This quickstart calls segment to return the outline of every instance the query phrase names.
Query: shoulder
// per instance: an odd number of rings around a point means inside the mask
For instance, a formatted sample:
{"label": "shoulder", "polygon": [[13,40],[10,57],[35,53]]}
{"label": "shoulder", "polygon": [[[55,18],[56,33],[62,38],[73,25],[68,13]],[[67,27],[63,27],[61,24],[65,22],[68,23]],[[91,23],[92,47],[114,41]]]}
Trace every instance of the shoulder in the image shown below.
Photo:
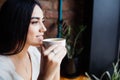
{"label": "shoulder", "polygon": [[0,80],[9,80],[7,79],[12,80],[13,80],[12,76],[10,72],[11,71],[1,70],[0,71]]}
{"label": "shoulder", "polygon": [[7,70],[11,70],[11,72],[14,68],[14,66],[11,61],[9,57],[8,56],[4,56],[0,55],[0,71],[2,69]]}
{"label": "shoulder", "polygon": [[7,56],[1,56],[0,54],[0,80],[9,80],[7,79],[12,80],[12,76],[11,76],[14,68],[9,59]]}

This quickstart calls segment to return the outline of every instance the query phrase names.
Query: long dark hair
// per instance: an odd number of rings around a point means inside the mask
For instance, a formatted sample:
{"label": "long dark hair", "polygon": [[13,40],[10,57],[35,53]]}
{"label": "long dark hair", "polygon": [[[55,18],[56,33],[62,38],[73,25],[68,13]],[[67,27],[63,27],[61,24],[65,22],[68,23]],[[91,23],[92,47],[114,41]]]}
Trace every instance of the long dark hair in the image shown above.
{"label": "long dark hair", "polygon": [[3,55],[10,55],[19,53],[24,47],[25,45],[27,35],[28,31],[28,29],[32,13],[35,6],[35,5],[39,5],[37,6],[41,7],[39,2],[36,0],[7,0],[3,5],[1,8],[0,13],[0,38],[1,36],[0,41],[0,54]]}

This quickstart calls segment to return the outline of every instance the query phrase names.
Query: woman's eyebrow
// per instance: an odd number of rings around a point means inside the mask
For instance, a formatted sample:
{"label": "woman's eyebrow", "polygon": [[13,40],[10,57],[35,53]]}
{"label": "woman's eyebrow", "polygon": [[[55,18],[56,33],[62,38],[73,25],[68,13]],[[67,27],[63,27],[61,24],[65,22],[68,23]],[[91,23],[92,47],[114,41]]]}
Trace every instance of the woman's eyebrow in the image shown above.
{"label": "woman's eyebrow", "polygon": [[31,17],[31,19],[40,19],[40,17]]}

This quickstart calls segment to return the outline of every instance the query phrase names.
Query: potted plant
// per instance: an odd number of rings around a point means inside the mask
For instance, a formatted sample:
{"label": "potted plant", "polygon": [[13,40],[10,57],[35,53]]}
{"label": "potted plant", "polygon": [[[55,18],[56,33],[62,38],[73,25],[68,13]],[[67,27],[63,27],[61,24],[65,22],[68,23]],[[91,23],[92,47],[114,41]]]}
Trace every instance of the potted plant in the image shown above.
{"label": "potted plant", "polygon": [[[113,67],[112,72],[108,71],[103,72],[103,75],[102,73],[100,77],[98,77],[94,74],[90,74],[90,76],[86,71],[85,74],[89,79],[90,80],[120,80],[120,52],[118,50],[117,61],[115,62],[113,62]],[[119,49],[119,48],[118,47],[118,49]]]}
{"label": "potted plant", "polygon": [[100,77],[101,78],[99,78],[93,74],[91,75],[90,75],[87,73],[84,74],[90,79],[88,80],[120,80],[120,71],[119,64],[120,60],[118,60],[115,65],[113,62],[113,72],[114,73],[110,74],[109,71],[105,71]]}
{"label": "potted plant", "polygon": [[66,39],[66,42],[67,54],[63,60],[61,66],[61,75],[67,77],[72,78],[78,76],[80,71],[78,69],[80,68],[79,63],[79,56],[83,49],[84,49],[82,45],[81,44],[81,39],[82,41],[81,37],[82,39],[82,34],[86,27],[84,25],[76,26],[78,27],[64,24],[62,28],[62,37]]}

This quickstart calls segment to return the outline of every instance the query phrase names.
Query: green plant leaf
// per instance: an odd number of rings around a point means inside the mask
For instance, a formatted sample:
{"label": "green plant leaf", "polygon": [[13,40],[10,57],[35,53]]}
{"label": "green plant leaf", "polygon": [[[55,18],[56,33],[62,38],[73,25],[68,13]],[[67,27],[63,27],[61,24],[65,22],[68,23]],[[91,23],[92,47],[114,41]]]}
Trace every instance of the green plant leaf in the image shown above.
{"label": "green plant leaf", "polygon": [[92,74],[93,78],[96,80],[101,80],[99,78]]}
{"label": "green plant leaf", "polygon": [[[105,76],[108,76],[106,77],[107,79],[108,80],[120,80],[120,73],[119,64],[120,60],[118,60],[115,65],[113,62],[113,68],[114,70],[112,75],[109,75],[111,74],[107,71],[106,71],[101,75],[100,79],[94,75],[92,73],[92,77],[95,79],[93,80],[103,80],[104,75]],[[91,79],[92,79],[88,74],[86,75]],[[85,72],[85,74],[86,74],[86,73]]]}
{"label": "green plant leaf", "polygon": [[106,74],[107,76],[107,80],[111,80],[111,76],[109,72],[107,71],[106,71],[101,75],[100,80],[103,80],[103,78]]}
{"label": "green plant leaf", "polygon": [[[67,54],[68,58],[73,58],[82,52],[83,48],[81,46],[78,50],[77,48],[79,48],[75,46],[77,46],[78,40],[81,36],[83,31],[85,30],[86,26],[81,25],[77,27],[78,28],[74,31],[72,28],[74,26],[69,25],[68,26],[64,26],[62,30],[63,30],[62,33],[62,37],[65,38],[66,38],[66,42]],[[73,30],[75,33],[74,35]],[[73,38],[74,38],[74,39],[73,40]]]}

